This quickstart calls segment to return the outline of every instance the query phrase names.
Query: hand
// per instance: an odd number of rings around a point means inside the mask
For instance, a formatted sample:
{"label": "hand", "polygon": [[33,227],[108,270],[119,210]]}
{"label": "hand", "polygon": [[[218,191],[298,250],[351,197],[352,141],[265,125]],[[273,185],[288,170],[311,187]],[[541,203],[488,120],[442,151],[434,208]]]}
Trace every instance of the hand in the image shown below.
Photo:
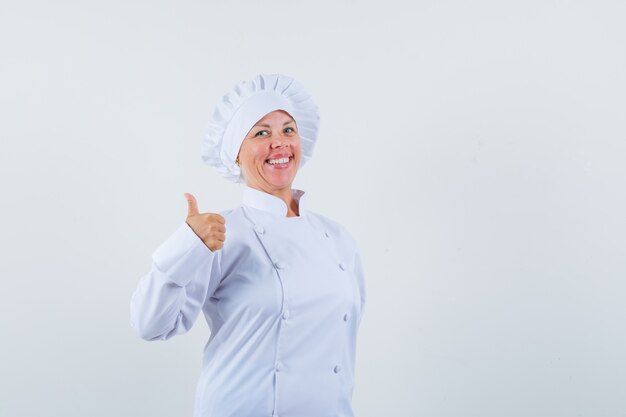
{"label": "hand", "polygon": [[225,220],[223,216],[213,213],[199,213],[196,199],[192,194],[184,193],[188,203],[188,213],[186,222],[196,234],[212,252],[222,248],[225,240]]}

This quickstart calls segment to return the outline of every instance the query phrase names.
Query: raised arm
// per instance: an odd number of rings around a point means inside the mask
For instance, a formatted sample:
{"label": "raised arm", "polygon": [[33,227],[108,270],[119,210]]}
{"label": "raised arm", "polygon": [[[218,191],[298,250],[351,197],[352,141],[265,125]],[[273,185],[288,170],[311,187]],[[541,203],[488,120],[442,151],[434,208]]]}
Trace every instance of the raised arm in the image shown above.
{"label": "raised arm", "polygon": [[196,200],[191,194],[185,194],[189,207],[187,219],[152,255],[152,263],[150,271],[141,278],[137,288],[132,296],[130,309],[131,325],[139,336],[146,340],[165,340],[188,331],[195,321],[203,306],[205,299],[215,291],[221,279],[221,250],[225,237],[225,220],[220,214],[198,212]]}

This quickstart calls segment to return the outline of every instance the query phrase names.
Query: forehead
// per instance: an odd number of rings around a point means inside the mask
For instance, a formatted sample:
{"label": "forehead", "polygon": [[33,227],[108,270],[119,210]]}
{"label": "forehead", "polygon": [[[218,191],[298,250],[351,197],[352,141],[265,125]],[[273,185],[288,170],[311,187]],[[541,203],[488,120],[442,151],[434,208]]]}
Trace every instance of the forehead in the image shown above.
{"label": "forehead", "polygon": [[264,116],[255,124],[270,123],[275,122],[273,123],[278,123],[282,124],[288,121],[296,121],[290,114],[283,110],[276,110],[269,113]]}

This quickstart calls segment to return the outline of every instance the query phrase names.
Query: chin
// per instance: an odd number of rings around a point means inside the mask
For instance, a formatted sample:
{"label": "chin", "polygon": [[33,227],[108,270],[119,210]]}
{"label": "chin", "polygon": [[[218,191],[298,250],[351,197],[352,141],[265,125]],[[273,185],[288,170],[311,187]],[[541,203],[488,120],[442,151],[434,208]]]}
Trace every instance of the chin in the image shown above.
{"label": "chin", "polygon": [[292,182],[295,178],[295,173],[289,173],[285,172],[280,174],[272,173],[268,174],[270,175],[265,175],[264,178],[265,182],[271,185],[276,188],[280,188],[281,189],[287,187],[291,187]]}
{"label": "chin", "polygon": [[279,181],[266,181],[275,188],[280,189],[287,188],[291,188],[291,185],[293,181],[293,179],[289,180]]}

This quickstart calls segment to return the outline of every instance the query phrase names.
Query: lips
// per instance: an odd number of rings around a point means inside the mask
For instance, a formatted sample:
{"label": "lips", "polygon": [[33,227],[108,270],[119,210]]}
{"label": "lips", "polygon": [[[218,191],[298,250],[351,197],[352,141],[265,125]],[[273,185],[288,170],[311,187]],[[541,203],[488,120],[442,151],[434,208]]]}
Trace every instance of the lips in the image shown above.
{"label": "lips", "polygon": [[288,158],[292,159],[293,157],[293,155],[289,153],[278,153],[273,155],[272,155],[265,161],[267,162],[270,160],[275,159]]}
{"label": "lips", "polygon": [[[293,154],[285,152],[280,152],[270,156],[265,162],[270,168],[280,170],[288,168],[293,160]],[[272,164],[268,162],[271,160],[276,161],[282,159],[289,159],[284,163],[274,163]]]}
{"label": "lips", "polygon": [[[265,164],[271,168],[274,169],[286,169],[290,165],[293,160],[292,156],[286,156],[282,157],[277,157],[266,160]],[[288,161],[284,163],[279,163],[271,164],[267,161],[272,160],[279,160],[284,158],[288,158]]]}

